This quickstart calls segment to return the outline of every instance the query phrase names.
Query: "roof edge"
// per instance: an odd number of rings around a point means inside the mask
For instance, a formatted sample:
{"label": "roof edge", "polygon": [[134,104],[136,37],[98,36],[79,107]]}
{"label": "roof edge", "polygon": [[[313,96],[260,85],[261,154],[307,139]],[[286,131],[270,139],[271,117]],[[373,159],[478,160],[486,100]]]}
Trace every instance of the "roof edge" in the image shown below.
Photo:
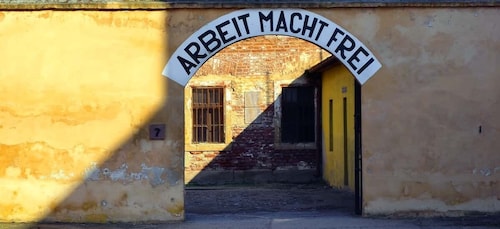
{"label": "roof edge", "polygon": [[256,3],[248,2],[244,3],[230,2],[201,2],[191,3],[169,2],[150,1],[130,2],[103,2],[81,3],[0,3],[0,10],[154,10],[177,9],[197,9],[220,8],[303,8],[311,9],[318,8],[364,8],[399,7],[491,7],[496,7],[500,6],[500,2],[495,0],[489,1],[450,1],[443,2],[423,1],[409,2],[373,1],[367,2],[355,1],[333,2],[293,2],[289,3],[279,2]]}
{"label": "roof edge", "polygon": [[330,56],[319,63],[313,66],[305,71],[305,75],[312,76],[313,76],[319,73],[323,72],[328,69],[334,66],[340,65],[341,64],[340,60],[333,55]]}

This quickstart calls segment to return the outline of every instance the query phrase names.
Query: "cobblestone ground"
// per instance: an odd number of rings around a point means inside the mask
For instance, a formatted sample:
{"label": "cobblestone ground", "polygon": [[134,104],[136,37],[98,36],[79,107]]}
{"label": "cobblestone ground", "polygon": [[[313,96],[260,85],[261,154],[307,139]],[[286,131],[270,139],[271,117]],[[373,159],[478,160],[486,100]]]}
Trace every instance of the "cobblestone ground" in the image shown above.
{"label": "cobblestone ground", "polygon": [[322,183],[316,183],[312,184],[266,184],[262,185],[199,187],[186,187],[185,208],[187,214],[209,214],[232,213],[271,212],[286,211],[335,210],[346,213],[354,213],[354,194],[348,191],[335,189],[328,186]]}

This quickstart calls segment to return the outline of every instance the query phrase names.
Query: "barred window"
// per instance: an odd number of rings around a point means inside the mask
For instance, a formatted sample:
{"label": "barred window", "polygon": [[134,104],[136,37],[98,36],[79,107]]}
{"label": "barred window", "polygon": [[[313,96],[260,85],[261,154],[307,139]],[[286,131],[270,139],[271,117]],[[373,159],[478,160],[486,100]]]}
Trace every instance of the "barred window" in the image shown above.
{"label": "barred window", "polygon": [[192,98],[193,120],[192,143],[224,143],[224,91],[222,87],[198,87],[192,89]]}
{"label": "barred window", "polygon": [[307,143],[315,141],[314,122],[315,124],[314,97],[314,87],[282,87],[281,106],[282,110],[281,125],[281,142],[286,143]]}

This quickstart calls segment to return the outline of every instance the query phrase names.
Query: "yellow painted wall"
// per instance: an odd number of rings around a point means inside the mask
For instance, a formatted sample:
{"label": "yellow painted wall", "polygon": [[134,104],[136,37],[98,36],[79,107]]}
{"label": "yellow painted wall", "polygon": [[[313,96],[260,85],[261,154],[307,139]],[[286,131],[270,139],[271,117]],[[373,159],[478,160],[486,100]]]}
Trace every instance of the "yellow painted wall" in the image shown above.
{"label": "yellow painted wall", "polygon": [[[322,110],[323,166],[323,177],[329,184],[335,187],[345,187],[345,156],[344,147],[347,147],[347,168],[348,188],[354,190],[354,136],[354,78],[347,68],[340,64],[338,64],[322,73],[322,94],[321,96]],[[333,127],[333,150],[330,149],[330,108],[329,101],[332,100],[333,116],[332,115]],[[347,126],[347,145],[345,145],[344,136],[344,110],[343,99],[346,98]]]}
{"label": "yellow painted wall", "polygon": [[[161,72],[172,52],[190,35],[211,20],[232,11],[232,9],[174,9],[155,11],[0,11],[0,145],[1,149],[0,174],[0,221],[7,221],[128,221],[175,220],[183,218],[183,155],[184,149],[183,88],[162,76]],[[362,140],[364,213],[369,214],[387,214],[406,211],[447,212],[467,211],[500,212],[500,141],[499,70],[500,30],[496,22],[500,20],[499,7],[415,7],[395,8],[328,8],[311,10],[339,24],[365,44],[383,65],[379,72],[362,86]],[[167,132],[165,141],[150,141],[147,136],[148,123],[166,123]]]}
{"label": "yellow painted wall", "polygon": [[[484,8],[467,8],[417,8],[373,11],[374,15],[363,14],[363,20],[371,23],[372,32],[358,32],[366,35],[365,39],[376,52],[383,66],[377,75],[362,86],[362,145],[364,213],[369,214],[390,214],[396,212],[423,212],[437,215],[467,211],[500,212],[500,140],[500,103],[500,79],[499,74],[500,47],[500,28],[495,22],[500,20],[500,7]],[[358,20],[345,25],[353,26],[362,22]],[[361,13],[351,16],[359,19]]]}
{"label": "yellow painted wall", "polygon": [[[182,107],[183,88],[161,75],[167,54],[165,21],[169,14],[160,11],[35,11],[0,11],[0,190],[0,222],[62,221],[81,222],[175,220],[184,219],[183,202],[183,133],[183,111],[171,107]],[[148,134],[149,124],[167,124],[166,139],[151,141]]]}

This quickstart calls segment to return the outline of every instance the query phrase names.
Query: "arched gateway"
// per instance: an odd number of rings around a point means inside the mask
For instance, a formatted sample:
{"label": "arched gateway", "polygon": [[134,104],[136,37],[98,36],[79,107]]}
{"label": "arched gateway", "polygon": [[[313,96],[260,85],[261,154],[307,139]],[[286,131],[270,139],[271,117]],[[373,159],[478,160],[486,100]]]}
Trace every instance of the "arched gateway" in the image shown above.
{"label": "arched gateway", "polygon": [[168,77],[180,84],[185,86],[189,80],[201,66],[207,60],[219,51],[231,44],[252,37],[264,35],[286,35],[306,40],[319,46],[333,54],[348,68],[358,81],[362,85],[380,69],[381,64],[366,46],[354,36],[343,28],[326,18],[312,12],[300,9],[247,9],[231,12],[209,23],[190,36],[174,53],[163,70],[163,75]]}
{"label": "arched gateway", "polygon": [[[231,12],[207,24],[193,34],[179,46],[170,58],[162,73],[182,86],[186,86],[190,79],[207,60],[226,47],[241,40],[264,35],[283,35],[298,38],[312,43],[328,51],[344,64],[361,85],[374,75],[381,67],[380,62],[364,44],[343,28],[326,18],[306,10],[298,9],[247,9]],[[356,212],[361,213],[361,189],[356,187]],[[361,181],[356,177],[356,185]],[[359,149],[356,149],[357,155],[359,155]]]}
{"label": "arched gateway", "polygon": [[[500,213],[500,123],[499,88],[500,32],[500,1],[482,0],[413,0],[405,1],[383,0],[338,1],[319,0],[263,1],[258,0],[238,1],[215,0],[211,1],[170,0],[166,1],[99,0],[60,1],[0,0],[0,89],[3,101],[0,105],[0,179],[0,222],[29,222],[36,226],[41,222],[143,222],[176,221],[185,219],[184,198],[185,115],[185,85],[205,61],[228,45],[251,37],[278,34],[305,40],[332,53],[346,68],[326,62],[327,67],[342,68],[342,78],[334,70],[326,72],[323,65],[310,70],[310,76],[324,87],[336,84],[339,88],[325,87],[330,97],[321,97],[321,127],[326,150],[345,155],[344,139],[334,137],[344,133],[343,117],[362,118],[362,128],[354,127],[358,132],[356,146],[362,147],[362,170],[355,170],[362,178],[362,210],[365,215],[424,215],[447,216]],[[344,100],[343,92],[357,92],[337,82],[347,79],[364,83],[376,73],[385,75],[362,85],[362,102],[356,94]],[[349,23],[346,28],[371,47],[377,58],[354,36],[331,21],[335,17]],[[344,112],[353,100],[363,110],[356,116]],[[282,82],[268,82],[274,93],[262,98],[277,98]],[[341,184],[352,177],[337,177]],[[288,62],[298,69],[306,65]],[[354,125],[347,122],[348,130]],[[237,102],[242,109],[245,103]]]}

